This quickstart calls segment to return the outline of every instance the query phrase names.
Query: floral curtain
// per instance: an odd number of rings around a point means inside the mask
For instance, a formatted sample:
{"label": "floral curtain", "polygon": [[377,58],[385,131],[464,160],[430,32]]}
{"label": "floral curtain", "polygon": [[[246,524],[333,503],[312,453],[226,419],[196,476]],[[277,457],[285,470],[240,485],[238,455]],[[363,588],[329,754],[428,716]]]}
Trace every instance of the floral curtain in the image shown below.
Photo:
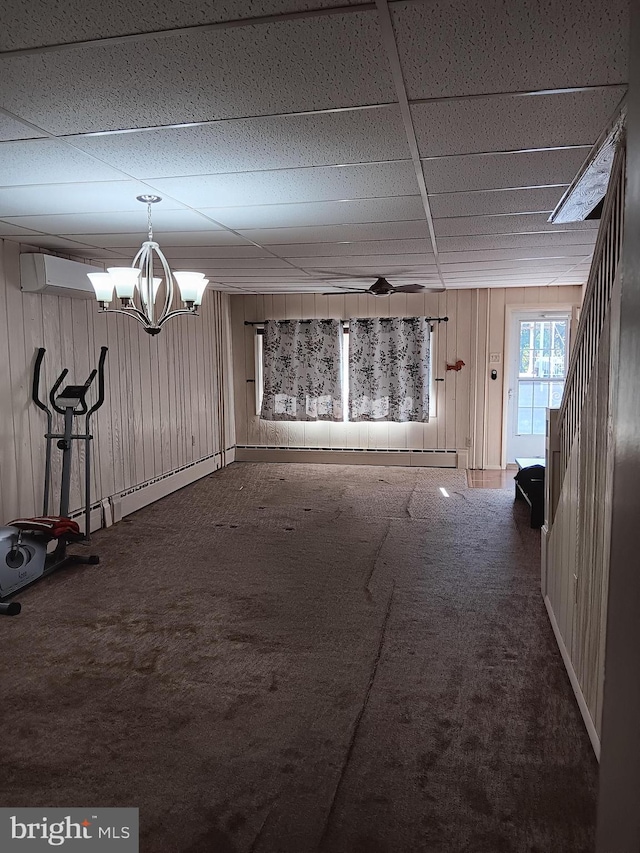
{"label": "floral curtain", "polygon": [[429,418],[430,325],[425,317],[409,318],[373,318],[349,320],[349,421],[361,421],[427,422]]}
{"label": "floral curtain", "polygon": [[263,396],[260,417],[267,420],[288,421],[339,421],[343,420],[341,363],[343,329],[340,320],[282,321],[269,320],[265,322],[263,342]]}

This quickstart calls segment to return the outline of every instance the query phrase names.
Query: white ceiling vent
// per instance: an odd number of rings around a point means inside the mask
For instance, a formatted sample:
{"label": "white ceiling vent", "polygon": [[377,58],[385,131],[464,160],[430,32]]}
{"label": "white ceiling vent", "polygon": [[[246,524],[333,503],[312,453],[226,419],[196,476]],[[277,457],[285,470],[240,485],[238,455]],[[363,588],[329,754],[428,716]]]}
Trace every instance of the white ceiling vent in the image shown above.
{"label": "white ceiling vent", "polygon": [[88,272],[105,272],[102,268],[41,253],[25,253],[20,255],[21,291],[33,292],[78,298],[95,299],[95,292],[91,283],[87,276]]}

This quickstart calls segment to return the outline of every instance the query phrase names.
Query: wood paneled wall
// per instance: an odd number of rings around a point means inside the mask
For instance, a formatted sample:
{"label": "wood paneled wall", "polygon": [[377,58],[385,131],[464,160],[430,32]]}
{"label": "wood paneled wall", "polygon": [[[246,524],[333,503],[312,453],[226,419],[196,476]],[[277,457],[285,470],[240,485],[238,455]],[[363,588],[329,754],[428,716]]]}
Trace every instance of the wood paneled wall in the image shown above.
{"label": "wood paneled wall", "polygon": [[[468,450],[471,468],[500,468],[502,461],[503,402],[503,375],[505,343],[505,319],[507,306],[580,305],[581,287],[568,286],[453,290],[446,293],[396,294],[386,299],[363,295],[273,295],[231,296],[231,311],[233,335],[236,432],[238,445],[291,447]],[[255,330],[243,322],[270,319],[329,318],[348,319],[353,316],[449,316],[449,322],[437,326],[433,363],[436,376],[446,381],[436,383],[436,416],[427,424],[359,423],[298,423],[261,421],[255,413],[255,369],[254,350]],[[460,372],[446,371],[446,363],[453,363],[460,358],[466,363]],[[502,363],[489,365],[489,353],[500,353]],[[498,380],[489,381],[490,367],[498,368]]]}
{"label": "wood paneled wall", "polygon": [[[101,345],[108,346],[105,404],[92,420],[93,446],[93,500],[112,496],[218,453],[235,444],[231,372],[229,297],[209,290],[198,318],[180,316],[168,322],[159,336],[149,336],[140,325],[121,315],[100,315],[95,301],[21,292],[19,282],[19,252],[36,250],[8,241],[0,241],[0,525],[19,515],[30,515],[42,512],[46,417],[31,401],[32,371],[37,347],[45,346],[43,395],[64,367],[69,367],[68,381],[83,382],[97,362]],[[81,480],[82,442],[74,444],[71,512],[82,505]],[[57,511],[61,451],[54,450],[54,502],[49,511]]]}

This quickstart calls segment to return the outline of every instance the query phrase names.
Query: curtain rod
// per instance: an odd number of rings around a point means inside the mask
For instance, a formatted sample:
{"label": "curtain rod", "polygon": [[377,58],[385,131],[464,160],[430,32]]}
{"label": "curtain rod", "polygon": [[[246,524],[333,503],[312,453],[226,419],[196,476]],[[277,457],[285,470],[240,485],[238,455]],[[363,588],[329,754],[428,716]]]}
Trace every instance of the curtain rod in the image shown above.
{"label": "curtain rod", "polygon": [[[424,317],[425,320],[431,322],[448,322],[450,318],[446,317]],[[244,320],[244,325],[251,326],[263,326],[266,321],[265,320],[259,321],[248,321]],[[310,319],[289,319],[277,321],[286,323],[295,322],[308,323],[313,321]],[[386,319],[390,320],[395,318],[387,317],[389,318],[382,317],[384,318],[362,318],[365,319]],[[343,326],[348,324],[349,320],[340,320]],[[399,318],[402,319],[413,319],[411,318]]]}

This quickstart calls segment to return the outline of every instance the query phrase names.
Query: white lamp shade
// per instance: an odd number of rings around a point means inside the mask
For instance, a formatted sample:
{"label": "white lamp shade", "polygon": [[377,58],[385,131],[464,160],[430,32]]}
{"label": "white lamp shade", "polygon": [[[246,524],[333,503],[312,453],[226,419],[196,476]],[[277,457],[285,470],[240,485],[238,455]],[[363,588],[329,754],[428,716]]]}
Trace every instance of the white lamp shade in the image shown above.
{"label": "white lamp shade", "polygon": [[[162,282],[162,277],[153,277],[152,294],[152,300],[154,304],[160,286]],[[146,303],[147,292],[146,283],[146,279],[142,278],[138,283],[139,288],[143,299]]]}
{"label": "white lamp shade", "polygon": [[204,278],[200,283],[198,287],[196,298],[194,301],[194,306],[200,306],[202,302],[203,296],[209,281],[208,279]]}
{"label": "white lamp shade", "polygon": [[89,273],[87,274],[95,290],[97,301],[105,303],[110,303],[113,298],[114,283],[110,274],[106,272],[101,273]]}
{"label": "white lamp shade", "polygon": [[108,272],[112,277],[118,298],[127,298],[132,299],[134,295],[134,291],[139,279],[140,273],[140,269],[129,267],[117,267],[113,268],[108,268]]}
{"label": "white lamp shade", "polygon": [[200,287],[204,278],[204,274],[202,273],[187,271],[176,271],[173,275],[178,285],[182,301],[187,302],[194,302],[197,298]]}

